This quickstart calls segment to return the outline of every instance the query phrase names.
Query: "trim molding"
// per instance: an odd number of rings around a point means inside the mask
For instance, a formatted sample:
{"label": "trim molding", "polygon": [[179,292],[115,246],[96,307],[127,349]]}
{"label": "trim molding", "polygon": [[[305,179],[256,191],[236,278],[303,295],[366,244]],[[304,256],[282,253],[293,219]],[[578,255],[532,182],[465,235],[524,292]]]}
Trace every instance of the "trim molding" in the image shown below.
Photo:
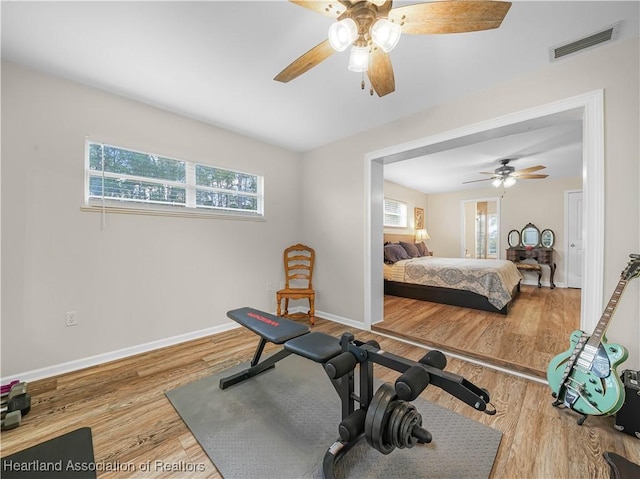
{"label": "trim molding", "polygon": [[90,367],[99,365],[151,351],[216,334],[238,328],[240,325],[234,322],[228,322],[221,325],[176,336],[101,354],[30,371],[21,372],[4,378],[0,378],[0,383],[5,384],[15,379],[27,382],[48,378]]}

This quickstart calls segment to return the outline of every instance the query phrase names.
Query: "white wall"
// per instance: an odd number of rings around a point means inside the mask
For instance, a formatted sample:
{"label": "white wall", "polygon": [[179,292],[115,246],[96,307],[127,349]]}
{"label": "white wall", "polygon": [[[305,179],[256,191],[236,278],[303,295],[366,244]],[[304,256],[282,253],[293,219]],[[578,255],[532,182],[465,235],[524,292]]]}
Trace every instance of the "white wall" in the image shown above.
{"label": "white wall", "polygon": [[384,197],[404,202],[407,204],[407,228],[392,228],[388,227],[384,228],[384,234],[405,235],[415,235],[416,230],[415,225],[415,208],[422,208],[425,212],[425,225],[428,233],[429,229],[428,215],[426,215],[427,203],[427,196],[423,193],[419,192],[390,181],[384,181]]}
{"label": "white wall", "polygon": [[[357,321],[364,321],[364,286],[364,256],[355,251],[354,244],[363,244],[365,224],[365,154],[403,143],[459,128],[600,89],[605,91],[605,217],[604,286],[605,304],[616,285],[629,254],[640,250],[640,198],[638,185],[640,148],[638,143],[639,119],[639,42],[636,38],[588,51],[549,65],[543,69],[448,104],[423,111],[406,118],[309,152],[304,155],[303,178],[305,193],[302,199],[305,216],[303,227],[305,238],[314,239],[317,249],[323,253],[324,260],[317,265],[318,279],[316,286],[324,291],[318,308]],[[639,368],[640,364],[639,280],[630,284],[609,330],[609,339],[621,341],[631,351],[627,367]],[[334,173],[337,169],[342,172],[337,181]],[[330,202],[324,199],[329,189]]]}
{"label": "white wall", "polygon": [[[300,163],[298,155],[228,131],[8,63],[2,63],[2,366],[1,377],[59,364],[227,324],[226,311],[247,305],[274,312],[275,293],[266,291],[267,281],[277,286],[283,276],[281,254],[286,246],[299,241],[300,205]],[[117,145],[265,176],[265,222],[108,214],[106,230],[101,229],[100,214],[79,211],[83,201],[84,136]],[[79,326],[65,327],[65,311],[78,311]]]}
{"label": "white wall", "polygon": [[[225,311],[245,304],[273,311],[273,294],[265,291],[266,282],[281,280],[281,251],[289,243],[303,241],[315,247],[317,255],[315,281],[318,310],[352,321],[364,321],[364,248],[367,205],[364,154],[599,89],[605,89],[605,146],[605,301],[613,290],[630,253],[640,251],[639,83],[638,38],[585,52],[509,82],[306,153],[300,165],[296,154],[205,124],[9,64],[2,66],[2,279],[2,376],[151,342],[227,323]],[[109,215],[107,229],[101,231],[99,215],[80,212],[83,183],[83,147],[85,134],[98,140],[265,175],[267,222],[251,222]],[[640,367],[639,280],[629,285],[609,331],[610,339],[622,342],[632,352],[626,367]],[[79,326],[64,328],[64,311],[78,310]],[[377,101],[393,102],[393,94]]]}
{"label": "white wall", "polygon": [[[513,229],[520,231],[529,222],[535,224],[540,230],[551,229],[555,234],[554,257],[557,267],[554,278],[555,283],[561,285],[565,282],[564,273],[564,263],[566,256],[564,237],[564,191],[582,189],[582,179],[578,177],[568,178],[520,181],[513,187],[506,190],[500,201],[500,226],[501,232],[499,258],[506,259],[507,237],[508,232]],[[431,234],[430,246],[440,257],[459,257],[461,249],[461,201],[494,197],[503,190],[488,187],[472,190],[428,195],[427,215],[430,219]],[[543,266],[543,279],[546,283],[549,279],[549,269]],[[528,280],[534,278],[533,274],[526,274]]]}

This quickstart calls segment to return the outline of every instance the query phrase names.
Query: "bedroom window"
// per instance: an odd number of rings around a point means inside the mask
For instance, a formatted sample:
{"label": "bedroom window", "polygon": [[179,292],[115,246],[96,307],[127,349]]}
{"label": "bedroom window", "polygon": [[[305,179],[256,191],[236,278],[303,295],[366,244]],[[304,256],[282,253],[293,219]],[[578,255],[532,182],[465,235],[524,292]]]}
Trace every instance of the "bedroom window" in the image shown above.
{"label": "bedroom window", "polygon": [[230,214],[250,216],[263,216],[263,178],[259,176],[161,156],[88,141],[86,149],[85,190],[85,203],[89,206],[96,206],[171,212],[179,211]]}
{"label": "bedroom window", "polygon": [[383,226],[388,227],[394,227],[407,228],[407,204],[399,201],[387,198],[384,198],[384,217]]}

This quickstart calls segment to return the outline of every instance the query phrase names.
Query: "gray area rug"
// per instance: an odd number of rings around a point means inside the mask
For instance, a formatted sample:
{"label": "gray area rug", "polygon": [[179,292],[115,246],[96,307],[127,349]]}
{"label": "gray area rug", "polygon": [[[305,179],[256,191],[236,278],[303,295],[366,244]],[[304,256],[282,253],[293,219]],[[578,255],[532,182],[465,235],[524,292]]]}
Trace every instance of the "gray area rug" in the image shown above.
{"label": "gray area rug", "polygon": [[[322,478],[322,459],[330,445],[338,439],[338,425],[341,419],[339,398],[321,366],[311,361],[292,355],[277,364],[276,368],[222,391],[218,386],[219,379],[247,367],[242,365],[219,375],[204,378],[167,393],[168,398],[225,479],[269,478]],[[413,402],[423,418],[423,426],[433,434],[432,443],[407,449],[397,449],[385,456],[369,446],[364,439],[343,457],[336,467],[336,478],[457,478],[488,478],[502,437],[502,432],[419,398]]]}

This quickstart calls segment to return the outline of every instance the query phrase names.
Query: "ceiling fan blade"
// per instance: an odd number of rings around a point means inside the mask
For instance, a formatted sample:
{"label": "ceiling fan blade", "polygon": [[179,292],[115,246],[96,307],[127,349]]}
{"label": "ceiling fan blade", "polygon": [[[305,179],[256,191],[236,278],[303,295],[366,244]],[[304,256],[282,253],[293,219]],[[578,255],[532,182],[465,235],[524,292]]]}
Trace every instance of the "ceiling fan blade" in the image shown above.
{"label": "ceiling fan blade", "polygon": [[338,0],[330,1],[326,1],[320,0],[316,1],[310,0],[289,0],[290,2],[313,11],[332,18],[336,18],[338,17],[347,10],[347,6],[343,5],[343,2]]}
{"label": "ceiling fan blade", "polygon": [[326,40],[317,45],[294,61],[277,75],[274,80],[286,83],[296,78],[317,65],[336,52],[330,45],[328,40]]}
{"label": "ceiling fan blade", "polygon": [[549,176],[545,174],[525,174],[523,175],[519,175],[516,177],[518,180],[523,179],[541,179],[546,178]]}
{"label": "ceiling fan blade", "polygon": [[510,2],[479,0],[461,1],[442,1],[409,5],[392,9],[389,14],[388,19],[402,26],[402,32],[409,34],[437,34],[471,32],[498,28],[501,24],[511,5]]}
{"label": "ceiling fan blade", "polygon": [[395,91],[395,81],[392,64],[389,55],[380,48],[379,48],[374,45],[370,55],[370,64],[367,73],[370,83],[380,98]]}
{"label": "ceiling fan blade", "polygon": [[495,176],[497,174],[494,172],[479,172],[479,174],[482,174]]}
{"label": "ceiling fan blade", "polygon": [[540,165],[526,168],[516,171],[512,173],[512,176],[520,176],[523,174],[531,173],[546,168],[545,166]]}
{"label": "ceiling fan blade", "polygon": [[491,178],[489,178],[477,180],[467,181],[462,183],[462,184],[466,184],[478,182],[487,181],[493,180],[495,177]]}

